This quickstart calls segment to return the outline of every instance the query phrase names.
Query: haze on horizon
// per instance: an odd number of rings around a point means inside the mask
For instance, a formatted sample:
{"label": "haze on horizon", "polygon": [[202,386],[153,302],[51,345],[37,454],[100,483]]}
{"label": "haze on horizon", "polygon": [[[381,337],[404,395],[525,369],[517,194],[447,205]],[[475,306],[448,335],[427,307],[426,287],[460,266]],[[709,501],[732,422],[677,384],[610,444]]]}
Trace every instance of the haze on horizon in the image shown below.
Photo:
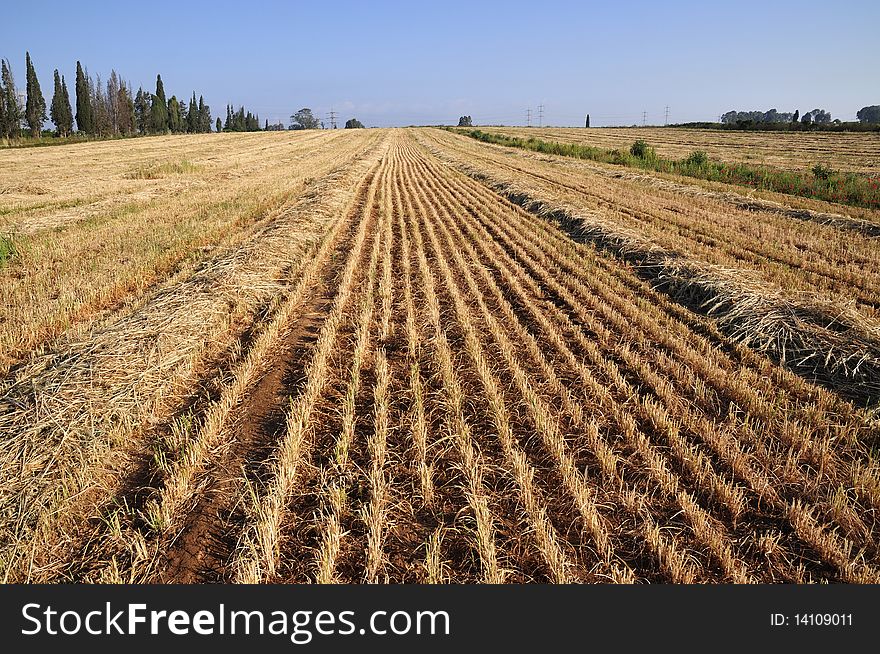
{"label": "haze on horizon", "polygon": [[288,124],[291,113],[308,106],[322,119],[332,107],[342,122],[355,116],[368,126],[455,123],[461,114],[471,115],[475,124],[524,124],[530,108],[536,125],[538,105],[544,104],[543,125],[579,126],[588,112],[593,126],[640,124],[645,111],[648,124],[663,124],[666,105],[671,123],[716,119],[728,109],[793,111],[823,108],[842,120],[853,120],[859,107],[880,103],[880,68],[875,61],[880,4],[869,0],[712,3],[687,1],[594,3],[572,2],[476,2],[472,3],[342,2],[333,3],[235,2],[188,3],[159,1],[148,4],[93,3],[74,5],[53,0],[35,8],[16,2],[3,12],[7,24],[0,56],[10,59],[19,89],[23,91],[25,50],[31,53],[47,103],[51,98],[53,69],[65,75],[72,94],[76,60],[106,81],[112,67],[135,87],[154,91],[156,74],[161,73],[167,94],[186,100],[194,90],[205,97],[215,118],[225,116],[225,104],[244,105],[265,120]]}

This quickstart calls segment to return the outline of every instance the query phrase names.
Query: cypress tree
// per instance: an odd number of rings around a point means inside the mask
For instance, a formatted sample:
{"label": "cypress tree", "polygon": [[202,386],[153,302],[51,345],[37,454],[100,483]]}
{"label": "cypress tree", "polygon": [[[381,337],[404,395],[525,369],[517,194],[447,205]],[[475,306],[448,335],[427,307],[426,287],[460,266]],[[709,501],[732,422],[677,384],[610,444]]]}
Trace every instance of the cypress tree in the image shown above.
{"label": "cypress tree", "polygon": [[6,130],[6,97],[5,86],[3,82],[2,76],[0,76],[0,139],[5,138]]}
{"label": "cypress tree", "polygon": [[227,105],[227,114],[226,121],[224,125],[224,131],[229,131],[233,128],[232,121],[233,123],[232,114],[232,110],[230,105]]}
{"label": "cypress tree", "polygon": [[210,133],[211,131],[211,115],[210,108],[204,101],[203,96],[200,96],[198,104],[199,120],[200,118],[199,127],[199,132]]}
{"label": "cypress tree", "polygon": [[138,131],[141,135],[145,135],[148,131],[150,126],[150,117],[151,111],[149,94],[145,93],[142,87],[139,87],[134,102],[135,123]]}
{"label": "cypress tree", "polygon": [[161,75],[157,75],[156,96],[162,100],[163,104],[166,104],[167,102],[164,89],[164,85],[161,78]]}
{"label": "cypress tree", "polygon": [[222,130],[222,126],[221,119],[217,116],[216,123],[216,132],[220,133]]}
{"label": "cypress tree", "polygon": [[117,99],[117,103],[119,115],[119,130],[121,134],[128,136],[134,133],[136,129],[136,119],[134,102],[130,88],[126,83],[122,82],[119,87]]}
{"label": "cypress tree", "polygon": [[54,70],[54,83],[53,94],[50,109],[51,120],[56,125],[56,136],[66,136],[64,129],[64,125],[66,117],[65,111],[63,107],[63,94],[61,84],[61,79],[58,69]]}
{"label": "cypress tree", "polygon": [[198,105],[197,105],[195,92],[193,92],[192,97],[189,102],[187,117],[187,132],[194,133],[200,131],[201,114]]}
{"label": "cypress tree", "polygon": [[17,92],[10,64],[7,60],[2,60],[0,67],[0,78],[4,91],[4,112],[2,130],[2,135],[9,139],[16,138],[20,136],[22,114]]}
{"label": "cypress tree", "polygon": [[[165,96],[164,86],[161,79],[161,75],[157,75],[156,92],[153,98],[153,105],[151,114],[152,130],[158,133],[163,133],[167,131],[169,126],[169,117],[167,107],[167,100]],[[157,103],[162,106],[157,108]]]}
{"label": "cypress tree", "polygon": [[167,132],[168,126],[168,111],[166,103],[157,95],[153,94],[151,98],[151,102],[150,119],[149,123],[151,132],[159,134]]}
{"label": "cypress tree", "polygon": [[168,101],[168,127],[172,133],[180,133],[183,129],[183,122],[181,116],[180,104],[175,95],[173,95]]}
{"label": "cypress tree", "polygon": [[35,70],[32,63],[29,52],[26,52],[26,92],[27,94],[25,116],[32,137],[36,138],[41,136],[43,122],[47,119],[46,110],[46,105]]}
{"label": "cypress tree", "polygon": [[73,131],[73,126],[74,118],[65,78],[62,74],[61,79],[62,101],[61,106],[63,110],[63,130],[65,135],[70,135]]}
{"label": "cypress tree", "polygon": [[92,109],[90,94],[89,85],[79,61],[77,61],[76,79],[75,83],[76,99],[76,122],[78,131],[89,134],[93,133],[94,129]]}

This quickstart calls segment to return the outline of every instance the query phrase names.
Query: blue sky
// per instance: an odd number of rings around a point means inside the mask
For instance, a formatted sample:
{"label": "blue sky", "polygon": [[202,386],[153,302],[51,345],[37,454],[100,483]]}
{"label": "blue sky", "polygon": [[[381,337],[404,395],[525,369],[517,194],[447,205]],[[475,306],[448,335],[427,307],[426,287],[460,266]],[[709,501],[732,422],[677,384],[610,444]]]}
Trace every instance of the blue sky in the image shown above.
{"label": "blue sky", "polygon": [[852,120],[859,107],[880,103],[880,66],[878,60],[880,1],[868,0],[695,2],[691,1],[515,2],[205,2],[146,2],[14,2],[5,7],[0,55],[11,60],[18,85],[23,88],[25,49],[31,52],[48,103],[52,90],[52,72],[57,66],[72,88],[76,60],[105,79],[112,67],[134,85],[154,90],[156,72],[161,73],[168,96],[189,97],[193,90],[202,93],[216,115],[225,115],[226,103],[243,104],[274,123],[306,105],[322,116],[333,107],[342,121],[355,116],[368,126],[450,123],[463,113],[472,115],[475,123],[524,124],[527,109],[544,105],[544,124],[579,125],[588,111],[594,125],[640,123],[645,110],[649,123],[662,124],[667,104],[671,122],[710,120],[731,109],[830,110],[834,117]]}

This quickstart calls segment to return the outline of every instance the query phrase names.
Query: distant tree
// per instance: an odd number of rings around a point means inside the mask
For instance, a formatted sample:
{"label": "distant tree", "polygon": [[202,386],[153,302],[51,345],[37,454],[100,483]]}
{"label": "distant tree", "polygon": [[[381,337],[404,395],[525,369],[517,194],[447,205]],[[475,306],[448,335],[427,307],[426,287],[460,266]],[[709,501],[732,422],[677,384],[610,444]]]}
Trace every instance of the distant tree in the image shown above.
{"label": "distant tree", "polygon": [[264,131],[268,131],[269,127],[268,120],[267,118],[265,121]]}
{"label": "distant tree", "polygon": [[363,128],[365,127],[360,121],[355,118],[353,118],[346,121],[345,126],[346,129]]}
{"label": "distant tree", "polygon": [[313,115],[310,108],[302,108],[290,117],[291,123],[291,129],[317,129],[320,124],[319,120]]}
{"label": "distant tree", "polygon": [[794,114],[791,118],[791,122],[795,123],[799,121],[801,117],[801,114],[800,109],[794,109]]}
{"label": "distant tree", "polygon": [[75,82],[76,102],[76,122],[78,131],[88,134],[94,133],[94,123],[92,111],[91,96],[88,80],[79,61],[77,61],[76,78]]}
{"label": "distant tree", "polygon": [[589,128],[590,126],[590,116],[588,113],[586,116],[585,124],[585,128]]}
{"label": "distant tree", "polygon": [[217,116],[216,123],[216,132],[218,132],[218,133],[222,131],[222,124],[221,119]]}
{"label": "distant tree", "polygon": [[467,115],[465,116],[460,116],[458,124],[459,127],[472,127],[472,121],[471,116]]}
{"label": "distant tree", "polygon": [[22,111],[20,106],[17,89],[14,81],[11,66],[7,60],[3,59],[0,63],[0,84],[2,84],[4,100],[3,105],[3,122],[0,131],[0,135],[8,139],[20,137],[21,127]]}
{"label": "distant tree", "polygon": [[872,124],[880,124],[880,105],[873,105],[864,107],[858,111],[856,115],[858,120],[863,123]]}
{"label": "distant tree", "polygon": [[185,125],[181,110],[181,105],[175,95],[172,95],[168,102],[168,129],[173,133],[180,133],[184,131]]}
{"label": "distant tree", "polygon": [[807,115],[810,115],[812,123],[817,124],[828,124],[832,122],[832,114],[822,109],[814,109]]}
{"label": "distant tree", "polygon": [[203,96],[200,96],[198,104],[198,114],[199,118],[198,129],[199,132],[207,133],[211,132],[211,114],[210,107],[204,101]]}
{"label": "distant tree", "polygon": [[144,91],[142,87],[140,87],[135,97],[134,106],[137,130],[142,135],[147,134],[150,128],[151,108],[151,102],[150,95]]}
{"label": "distant tree", "polygon": [[5,138],[6,130],[6,95],[5,86],[0,75],[0,139]]}
{"label": "distant tree", "polygon": [[112,70],[107,82],[106,105],[109,120],[111,133],[116,134],[120,134],[120,115],[121,109],[119,102],[120,91],[122,84],[115,70]]}
{"label": "distant tree", "polygon": [[259,120],[258,116],[254,115],[248,111],[245,117],[244,126],[244,131],[259,131]]}
{"label": "distant tree", "polygon": [[67,123],[68,117],[70,113],[70,106],[65,97],[65,91],[59,71],[55,68],[54,75],[54,87],[50,110],[51,121],[56,125],[56,135],[64,137],[70,133],[70,127]]}
{"label": "distant tree", "polygon": [[21,131],[22,110],[10,63],[6,59],[0,62],[0,81],[2,83],[4,98],[3,122],[1,135],[8,139],[19,138]]}
{"label": "distant tree", "polygon": [[166,133],[168,124],[168,112],[166,103],[156,94],[151,94],[151,106],[149,122],[149,132],[157,134]]}
{"label": "distant tree", "polygon": [[26,100],[25,117],[31,136],[37,138],[41,136],[43,123],[47,118],[45,100],[41,91],[40,85],[28,51],[26,53]]}
{"label": "distant tree", "polygon": [[63,98],[62,105],[65,111],[65,120],[64,124],[66,135],[73,133],[73,125],[74,119],[69,94],[64,75],[61,76],[61,87]]}
{"label": "distant tree", "polygon": [[120,83],[120,85],[117,96],[118,116],[118,125],[119,133],[128,136],[135,133],[137,126],[137,122],[135,110],[135,106],[130,87],[124,83]]}
{"label": "distant tree", "polygon": [[161,100],[163,104],[167,104],[167,100],[165,94],[164,85],[160,74],[157,74],[156,89],[156,96]]}
{"label": "distant tree", "polygon": [[195,91],[194,90],[188,106],[186,125],[186,131],[190,133],[195,133],[201,131],[201,117],[197,103]]}
{"label": "distant tree", "polygon": [[812,116],[810,112],[807,112],[802,116],[801,120],[801,124],[808,126],[812,124]]}
{"label": "distant tree", "polygon": [[101,79],[97,74],[94,84],[90,84],[90,88],[92,92],[92,105],[94,133],[102,136],[106,136],[112,134],[113,130],[110,113],[110,109]]}
{"label": "distant tree", "polygon": [[169,127],[169,120],[167,100],[165,96],[164,86],[160,75],[157,74],[156,91],[151,100],[150,129],[153,133],[164,133],[168,131]]}

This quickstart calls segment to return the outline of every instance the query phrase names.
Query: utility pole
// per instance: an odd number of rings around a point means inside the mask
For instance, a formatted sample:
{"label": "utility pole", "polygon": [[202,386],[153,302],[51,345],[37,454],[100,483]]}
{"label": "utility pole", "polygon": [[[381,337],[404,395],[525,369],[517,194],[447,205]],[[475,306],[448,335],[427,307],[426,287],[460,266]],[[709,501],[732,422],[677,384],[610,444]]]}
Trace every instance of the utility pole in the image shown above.
{"label": "utility pole", "polygon": [[331,129],[336,129],[337,127],[336,121],[337,113],[332,108],[329,112],[329,119],[331,127]]}
{"label": "utility pole", "polygon": [[647,112],[643,110],[642,127],[644,127],[646,126],[646,122]]}
{"label": "utility pole", "polygon": [[539,128],[542,127],[543,120],[544,106],[543,104],[540,104],[538,108],[539,122]]}
{"label": "utility pole", "polygon": [[664,126],[668,126],[669,109],[670,109],[668,105],[665,108],[665,117]]}
{"label": "utility pole", "polygon": [[527,123],[527,127],[531,127],[531,115],[532,111],[530,108],[526,110]]}

